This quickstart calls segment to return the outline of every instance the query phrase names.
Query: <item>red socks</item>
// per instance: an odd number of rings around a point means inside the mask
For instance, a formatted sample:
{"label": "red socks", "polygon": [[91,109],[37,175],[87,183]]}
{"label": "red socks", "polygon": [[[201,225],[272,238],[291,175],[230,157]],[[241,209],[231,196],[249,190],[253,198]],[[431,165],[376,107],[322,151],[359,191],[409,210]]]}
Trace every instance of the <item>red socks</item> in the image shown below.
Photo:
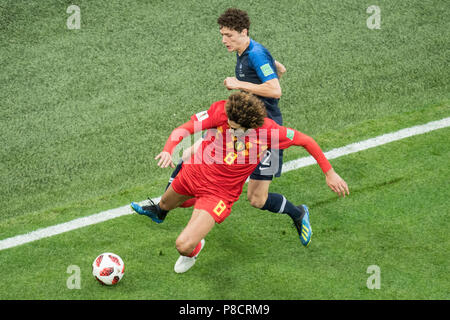
{"label": "red socks", "polygon": [[201,241],[200,241],[192,252],[192,253],[189,254],[188,257],[193,257],[198,254],[201,249]]}

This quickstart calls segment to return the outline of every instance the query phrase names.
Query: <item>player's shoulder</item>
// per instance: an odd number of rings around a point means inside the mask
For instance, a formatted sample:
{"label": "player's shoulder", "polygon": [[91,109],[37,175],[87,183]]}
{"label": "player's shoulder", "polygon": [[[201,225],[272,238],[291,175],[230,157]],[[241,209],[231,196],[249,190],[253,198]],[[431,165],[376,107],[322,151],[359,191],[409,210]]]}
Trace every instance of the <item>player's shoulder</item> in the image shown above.
{"label": "player's shoulder", "polygon": [[250,39],[250,42],[249,47],[250,45],[249,51],[253,53],[264,52],[268,52],[269,50],[262,44],[253,39]]}
{"label": "player's shoulder", "polygon": [[219,122],[223,121],[224,117],[226,121],[226,115],[225,108],[226,100],[221,100],[219,101],[213,102],[207,110],[204,110],[199,112],[192,116],[191,120],[192,119],[195,121],[208,121]]}
{"label": "player's shoulder", "polygon": [[261,129],[277,129],[281,127],[273,120],[267,117],[266,117],[262,126],[261,125]]}
{"label": "player's shoulder", "polygon": [[253,58],[256,58],[260,56],[269,56],[271,55],[268,49],[265,47],[260,43],[252,39],[250,41],[249,56]]}
{"label": "player's shoulder", "polygon": [[219,120],[227,119],[225,108],[225,107],[227,100],[220,100],[211,104],[211,105],[208,112],[209,114]]}
{"label": "player's shoulder", "polygon": [[221,111],[225,112],[225,105],[227,100],[220,100],[212,103],[209,109],[210,111],[217,112],[221,112]]}
{"label": "player's shoulder", "polygon": [[264,82],[272,79],[277,77],[276,70],[275,62],[269,51],[263,46],[253,40],[250,41],[254,41],[251,49],[249,53],[249,57],[250,65],[255,69],[258,74],[259,78]]}

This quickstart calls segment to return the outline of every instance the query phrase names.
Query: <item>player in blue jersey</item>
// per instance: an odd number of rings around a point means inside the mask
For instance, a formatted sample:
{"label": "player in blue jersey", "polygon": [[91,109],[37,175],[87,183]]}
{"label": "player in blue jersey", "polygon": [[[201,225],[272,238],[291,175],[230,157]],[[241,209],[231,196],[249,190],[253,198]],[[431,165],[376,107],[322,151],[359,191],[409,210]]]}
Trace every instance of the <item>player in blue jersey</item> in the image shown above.
{"label": "player in blue jersey", "polygon": [[[230,8],[221,15],[218,19],[222,41],[229,52],[236,52],[237,61],[235,71],[235,77],[228,77],[223,81],[228,90],[240,90],[252,93],[264,102],[267,111],[267,115],[279,125],[283,124],[282,115],[278,105],[282,92],[279,79],[286,70],[284,66],[273,58],[268,50],[262,45],[249,37],[250,21],[247,12],[234,8]],[[273,178],[281,176],[283,150],[268,150],[266,155],[249,178],[247,197],[253,207],[277,213],[288,214],[295,223],[303,215],[300,206],[296,206],[279,193],[269,193],[270,184]],[[191,148],[185,151],[183,158],[189,158],[200,144],[201,139]],[[182,162],[179,162],[169,181],[168,187],[181,169]],[[183,206],[189,207],[194,204],[188,200]],[[299,236],[301,231],[297,229]]]}
{"label": "player in blue jersey", "polygon": [[[278,103],[282,93],[279,78],[286,70],[282,64],[276,61],[264,46],[249,37],[250,20],[246,12],[235,8],[229,8],[217,19],[222,37],[222,42],[229,52],[236,52],[237,61],[235,71],[235,77],[228,77],[223,81],[228,90],[240,90],[252,93],[264,102],[268,116],[278,124],[282,125],[283,119]],[[253,207],[277,213],[287,213],[295,222],[301,214],[300,208],[289,201],[282,195],[277,193],[269,193],[269,186],[274,177],[281,176],[283,150],[268,150],[266,155],[252,174],[249,179],[247,196],[250,203]]]}

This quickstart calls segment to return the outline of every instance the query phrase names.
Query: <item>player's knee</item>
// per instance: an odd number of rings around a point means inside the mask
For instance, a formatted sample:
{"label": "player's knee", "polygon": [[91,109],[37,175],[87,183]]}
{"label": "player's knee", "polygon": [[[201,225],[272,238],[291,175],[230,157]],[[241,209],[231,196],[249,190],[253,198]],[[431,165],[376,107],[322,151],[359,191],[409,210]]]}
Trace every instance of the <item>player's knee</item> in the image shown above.
{"label": "player's knee", "polygon": [[183,236],[179,236],[176,241],[176,248],[178,252],[182,255],[186,256],[192,253],[196,245],[191,242],[188,237]]}
{"label": "player's knee", "polygon": [[264,205],[267,199],[267,195],[265,194],[249,192],[247,195],[248,200],[250,203],[250,205],[256,208],[262,208]]}

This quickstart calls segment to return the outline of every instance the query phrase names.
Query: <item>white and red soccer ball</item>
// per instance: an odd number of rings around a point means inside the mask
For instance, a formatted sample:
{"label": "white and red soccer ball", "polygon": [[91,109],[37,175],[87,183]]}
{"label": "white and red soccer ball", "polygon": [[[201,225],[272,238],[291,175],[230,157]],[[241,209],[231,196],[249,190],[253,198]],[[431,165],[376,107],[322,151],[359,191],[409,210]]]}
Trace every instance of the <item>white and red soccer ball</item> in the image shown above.
{"label": "white and red soccer ball", "polygon": [[125,268],[123,261],[117,254],[107,252],[99,255],[94,261],[92,265],[92,272],[94,277],[101,283],[105,285],[114,285],[118,283],[122,278],[124,274]]}

